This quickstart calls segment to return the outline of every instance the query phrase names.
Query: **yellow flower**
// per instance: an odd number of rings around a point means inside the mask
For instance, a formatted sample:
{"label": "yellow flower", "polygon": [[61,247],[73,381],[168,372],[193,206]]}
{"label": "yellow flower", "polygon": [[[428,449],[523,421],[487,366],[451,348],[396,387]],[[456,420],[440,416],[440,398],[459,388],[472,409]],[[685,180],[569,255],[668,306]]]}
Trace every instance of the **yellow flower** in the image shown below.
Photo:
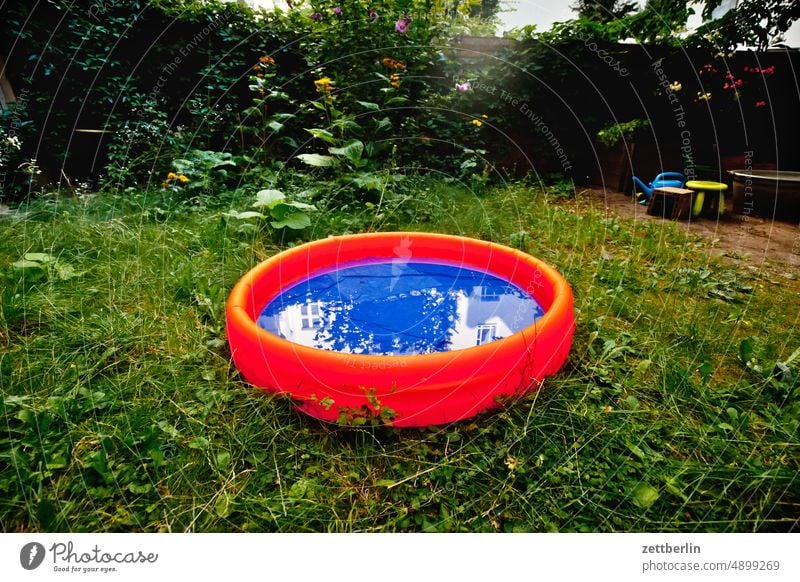
{"label": "yellow flower", "polygon": [[488,119],[488,116],[484,114],[482,114],[482,117],[486,119]]}
{"label": "yellow flower", "polygon": [[167,180],[173,180],[177,178],[178,176],[173,172],[169,172],[167,175]]}
{"label": "yellow flower", "polygon": [[314,82],[315,86],[318,93],[329,93],[332,89],[332,80],[327,76],[315,81]]}
{"label": "yellow flower", "polygon": [[699,93],[698,91],[698,99],[705,100],[707,101],[711,99],[711,93],[707,92],[703,93]]}
{"label": "yellow flower", "polygon": [[399,74],[395,73],[390,76],[390,81],[393,88],[399,89],[400,87],[400,78]]}
{"label": "yellow flower", "polygon": [[180,175],[178,175],[177,178],[179,182],[184,184],[189,182],[189,178],[186,176],[182,174]]}
{"label": "yellow flower", "polygon": [[677,92],[681,90],[682,88],[682,84],[677,81],[670,84],[669,87],[673,92]]}
{"label": "yellow flower", "polygon": [[483,124],[483,122],[477,119],[474,119],[470,122],[473,124],[477,127],[481,127]]}

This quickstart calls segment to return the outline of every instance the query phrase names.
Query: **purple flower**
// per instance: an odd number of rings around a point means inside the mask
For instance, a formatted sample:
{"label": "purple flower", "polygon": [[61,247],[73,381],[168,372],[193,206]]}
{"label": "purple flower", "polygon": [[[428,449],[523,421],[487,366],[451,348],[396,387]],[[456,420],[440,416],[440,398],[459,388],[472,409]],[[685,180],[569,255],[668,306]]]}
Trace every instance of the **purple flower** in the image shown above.
{"label": "purple flower", "polygon": [[460,92],[466,92],[471,91],[472,87],[470,81],[467,81],[463,83],[456,83],[455,88]]}
{"label": "purple flower", "polygon": [[395,28],[396,32],[403,34],[407,33],[410,24],[412,20],[409,16],[405,16],[395,22]]}
{"label": "purple flower", "polygon": [[310,18],[313,20],[318,22],[322,20],[323,19],[323,15],[319,12],[318,11],[311,14]]}
{"label": "purple flower", "polygon": [[342,17],[343,13],[343,9],[339,6],[337,6],[333,8],[333,14],[337,17]]}
{"label": "purple flower", "polygon": [[378,20],[379,16],[377,12],[374,10],[370,9],[368,13],[368,17],[373,21],[374,21]]}

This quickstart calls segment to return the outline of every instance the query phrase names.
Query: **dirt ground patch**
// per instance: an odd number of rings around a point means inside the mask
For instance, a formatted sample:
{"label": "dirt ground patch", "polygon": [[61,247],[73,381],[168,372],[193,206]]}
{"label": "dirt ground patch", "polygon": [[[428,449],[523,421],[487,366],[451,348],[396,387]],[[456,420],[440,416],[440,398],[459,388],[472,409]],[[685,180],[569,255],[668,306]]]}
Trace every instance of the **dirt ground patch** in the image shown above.
{"label": "dirt ground patch", "polygon": [[[689,233],[709,239],[709,252],[724,256],[736,262],[746,262],[751,265],[768,264],[778,268],[782,267],[793,271],[795,275],[800,275],[800,225],[786,220],[776,220],[752,215],[736,215],[717,220],[700,217],[689,220],[676,221],[679,227]],[[661,221],[665,219],[646,215],[646,207],[636,203],[631,197],[623,193],[591,188],[579,189],[578,203],[613,216],[638,220],[650,220]]]}

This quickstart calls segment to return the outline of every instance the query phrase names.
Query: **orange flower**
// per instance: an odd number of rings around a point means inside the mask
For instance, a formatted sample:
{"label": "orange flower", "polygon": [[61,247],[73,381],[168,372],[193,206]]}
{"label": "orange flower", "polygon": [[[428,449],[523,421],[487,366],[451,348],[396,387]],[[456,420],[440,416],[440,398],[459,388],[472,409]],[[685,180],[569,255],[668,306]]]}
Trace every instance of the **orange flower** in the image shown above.
{"label": "orange flower", "polygon": [[393,87],[397,89],[401,88],[400,87],[400,77],[397,73],[393,73],[390,77],[390,82],[392,86]]}
{"label": "orange flower", "polygon": [[395,60],[389,57],[384,57],[381,63],[386,67],[395,70],[406,70],[407,66],[403,63]]}
{"label": "orange flower", "polygon": [[259,60],[260,63],[266,65],[275,65],[275,61],[273,57],[265,55],[260,57]]}

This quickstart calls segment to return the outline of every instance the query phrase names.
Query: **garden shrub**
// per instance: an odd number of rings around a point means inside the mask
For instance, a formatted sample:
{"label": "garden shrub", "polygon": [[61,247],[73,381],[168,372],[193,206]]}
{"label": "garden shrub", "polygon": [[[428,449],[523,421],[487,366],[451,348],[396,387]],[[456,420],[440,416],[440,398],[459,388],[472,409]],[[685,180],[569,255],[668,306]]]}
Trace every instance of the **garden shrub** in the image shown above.
{"label": "garden shrub", "polygon": [[[438,0],[367,0],[321,1],[287,11],[256,11],[237,3],[186,1],[174,2],[127,0],[112,2],[54,0],[31,7],[18,5],[7,8],[0,35],[13,83],[30,94],[29,109],[41,142],[49,145],[34,152],[52,180],[65,175],[103,179],[115,187],[137,183],[158,184],[188,150],[230,152],[243,171],[253,164],[280,163],[293,157],[311,136],[304,130],[320,126],[319,110],[312,105],[319,95],[313,82],[326,77],[332,80],[339,110],[387,133],[386,139],[397,137],[414,106],[427,92],[429,71],[440,61],[451,10],[455,7],[468,15],[482,7],[482,2],[451,3]],[[270,115],[257,118],[258,96],[252,89],[260,58],[271,59],[270,82]],[[89,142],[74,130],[88,128],[107,132],[99,141]],[[367,154],[385,158],[392,148],[374,141]]]}

